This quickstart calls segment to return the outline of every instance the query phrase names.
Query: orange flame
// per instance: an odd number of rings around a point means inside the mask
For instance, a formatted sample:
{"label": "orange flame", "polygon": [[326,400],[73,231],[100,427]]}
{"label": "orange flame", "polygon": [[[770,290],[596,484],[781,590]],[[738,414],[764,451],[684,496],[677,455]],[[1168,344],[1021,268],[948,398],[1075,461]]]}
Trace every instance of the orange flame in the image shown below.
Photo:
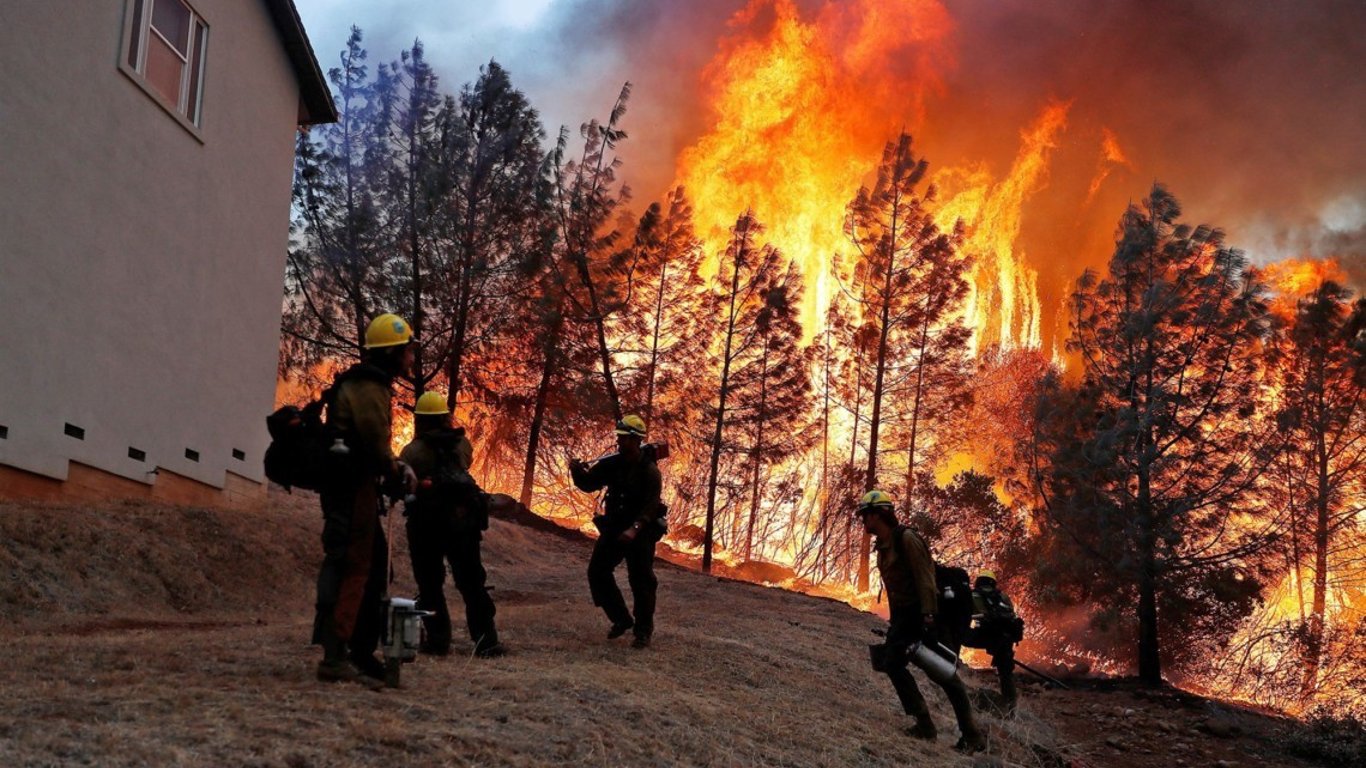
{"label": "orange flame", "polygon": [[1296,301],[1315,290],[1325,281],[1333,281],[1341,284],[1346,281],[1346,275],[1336,258],[1321,259],[1289,259],[1267,265],[1261,272],[1261,280],[1277,295],[1273,306],[1277,311],[1287,315],[1293,315]]}
{"label": "orange flame", "polygon": [[1022,146],[1006,179],[995,185],[984,169],[945,172],[939,177],[946,188],[961,188],[943,206],[936,218],[941,228],[952,227],[954,220],[962,220],[971,232],[964,246],[975,260],[971,278],[972,288],[966,311],[968,323],[974,328],[974,350],[997,344],[1006,349],[1039,346],[1042,309],[1037,293],[1037,271],[1027,265],[1017,247],[1024,204],[1046,181],[1050,151],[1056,147],[1056,138],[1065,126],[1069,104],[1053,103],[1046,106],[1034,123],[1022,133]]}
{"label": "orange flame", "polygon": [[829,297],[832,255],[847,247],[841,230],[845,207],[877,160],[882,145],[901,129],[903,118],[918,119],[926,92],[939,82],[934,67],[946,57],[941,48],[953,26],[939,0],[865,0],[825,6],[812,21],[804,21],[791,0],[754,0],[730,21],[735,33],[703,73],[715,125],[679,156],[677,178],[696,203],[698,230],[712,254],[722,250],[727,230],[741,212],[751,207],[768,228],[768,237],[800,265],[808,281],[802,320],[808,336],[815,332]]}
{"label": "orange flame", "polygon": [[[677,176],[696,204],[698,227],[712,254],[720,251],[736,215],[750,207],[768,227],[769,238],[802,266],[807,284],[802,318],[808,337],[818,330],[831,293],[834,254],[848,249],[840,228],[847,203],[875,165],[883,144],[908,125],[921,122],[925,96],[939,86],[938,68],[952,63],[946,50],[953,23],[938,0],[866,0],[825,6],[810,20],[803,19],[792,0],[754,0],[730,21],[735,32],[703,73],[715,125],[679,156]],[[936,220],[944,228],[962,218],[972,234],[965,246],[976,258],[966,319],[975,328],[974,349],[995,343],[1007,348],[1040,345],[1041,310],[1036,273],[1017,250],[1023,204],[1046,182],[1050,153],[1066,123],[1069,104],[1052,103],[1022,135],[1022,146],[1010,171],[999,183],[983,168],[938,171],[935,182],[953,189]],[[1111,154],[1123,160],[1116,141],[1108,134]]]}
{"label": "orange flame", "polygon": [[1095,175],[1088,189],[1086,200],[1089,203],[1099,191],[1104,181],[1116,167],[1133,167],[1125,154],[1119,146],[1117,136],[1108,128],[1102,128],[1102,137],[1100,157]]}

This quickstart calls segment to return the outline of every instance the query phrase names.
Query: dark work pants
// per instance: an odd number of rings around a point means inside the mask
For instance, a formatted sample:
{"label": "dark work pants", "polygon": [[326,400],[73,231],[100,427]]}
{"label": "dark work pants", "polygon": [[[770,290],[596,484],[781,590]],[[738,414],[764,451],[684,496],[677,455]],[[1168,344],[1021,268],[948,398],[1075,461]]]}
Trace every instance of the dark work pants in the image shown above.
{"label": "dark work pants", "polygon": [[[601,607],[610,621],[617,625],[634,621],[634,634],[649,637],[653,633],[657,586],[658,582],[654,572],[654,558],[657,539],[640,536],[628,543],[617,540],[617,531],[603,534],[596,542],[589,563],[587,572],[591,596],[595,605]],[[634,599],[634,620],[615,578],[614,571],[624,560],[627,566],[628,580]]]}
{"label": "dark work pants", "polygon": [[349,643],[353,654],[371,655],[377,647],[383,624],[381,600],[387,579],[387,544],[380,521],[378,505],[378,489],[372,481],[358,484],[346,484],[324,489],[321,498],[324,521],[322,540],[324,555],[318,578],[314,638],[314,642],[324,645],[325,652],[332,653]]}
{"label": "dark work pants", "polygon": [[1014,643],[1007,639],[1003,634],[980,628],[969,629],[965,644],[969,647],[986,650],[991,657],[993,667],[997,670],[1002,695],[1008,704],[1013,704],[1017,697],[1017,692],[1014,680]]}
{"label": "dark work pants", "polygon": [[[907,649],[925,637],[925,627],[917,607],[901,608],[891,606],[890,624],[887,636],[888,662],[887,673],[906,714],[914,716],[919,720],[928,720],[930,716],[927,704],[907,666]],[[960,730],[964,736],[977,733],[965,684],[956,674],[949,682],[939,684],[944,691],[954,711]]]}
{"label": "dark work pants", "polygon": [[423,619],[426,632],[426,648],[437,653],[448,652],[452,638],[451,619],[444,592],[447,561],[457,589],[463,597],[468,633],[477,651],[499,643],[494,620],[496,609],[486,586],[486,572],[481,559],[481,532],[461,530],[453,514],[414,512],[407,524],[410,558],[419,592],[418,607],[436,613]]}

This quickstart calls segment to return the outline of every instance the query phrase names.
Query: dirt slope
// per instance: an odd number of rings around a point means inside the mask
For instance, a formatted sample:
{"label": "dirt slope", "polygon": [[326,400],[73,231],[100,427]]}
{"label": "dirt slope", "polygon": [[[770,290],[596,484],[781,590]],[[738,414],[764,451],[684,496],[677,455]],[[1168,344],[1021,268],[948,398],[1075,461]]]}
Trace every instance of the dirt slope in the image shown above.
{"label": "dirt slope", "polygon": [[[607,623],[589,601],[583,574],[589,543],[495,519],[485,544],[502,637],[514,652],[501,660],[424,659],[404,669],[404,689],[372,693],[355,686],[326,686],[311,679],[317,651],[307,645],[319,513],[310,498],[279,495],[263,510],[244,514],[116,504],[104,509],[0,504],[0,631],[10,660],[0,668],[0,765],[250,765],[273,766],[398,765],[847,766],[938,765],[1304,765],[1277,752],[1274,722],[1204,703],[1170,700],[1124,689],[1066,692],[1027,687],[1021,712],[1011,719],[983,716],[993,745],[989,755],[967,760],[948,749],[957,734],[947,704],[933,685],[924,685],[942,732],[935,745],[909,740],[888,682],[867,668],[865,646],[879,620],[836,602],[712,578],[662,565],[657,643],[645,652],[603,639]],[[399,592],[411,593],[406,554],[399,555]],[[995,682],[988,672],[972,682],[988,688]]]}

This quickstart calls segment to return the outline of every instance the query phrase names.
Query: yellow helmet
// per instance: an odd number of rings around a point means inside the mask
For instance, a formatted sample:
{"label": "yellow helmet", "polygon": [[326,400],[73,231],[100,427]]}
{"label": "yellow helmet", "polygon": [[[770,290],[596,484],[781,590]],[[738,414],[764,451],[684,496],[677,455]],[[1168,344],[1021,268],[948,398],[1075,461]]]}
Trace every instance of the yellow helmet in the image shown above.
{"label": "yellow helmet", "polygon": [[989,570],[985,570],[980,572],[977,577],[977,581],[978,580],[988,579],[994,582],[996,581],[996,576],[994,572]]}
{"label": "yellow helmet", "polygon": [[632,435],[644,438],[646,434],[646,426],[644,421],[641,417],[632,414],[624,416],[621,420],[617,422],[615,430],[617,435]]}
{"label": "yellow helmet", "polygon": [[861,499],[858,506],[858,511],[861,513],[881,507],[892,508],[894,504],[890,496],[879,490],[871,490],[864,495]]}
{"label": "yellow helmet", "polygon": [[409,343],[412,338],[411,328],[407,322],[395,314],[385,313],[373,319],[366,330],[364,348],[369,349],[398,346]]}
{"label": "yellow helmet", "polygon": [[414,411],[414,415],[443,415],[450,412],[447,406],[445,396],[435,391],[426,391],[417,400]]}

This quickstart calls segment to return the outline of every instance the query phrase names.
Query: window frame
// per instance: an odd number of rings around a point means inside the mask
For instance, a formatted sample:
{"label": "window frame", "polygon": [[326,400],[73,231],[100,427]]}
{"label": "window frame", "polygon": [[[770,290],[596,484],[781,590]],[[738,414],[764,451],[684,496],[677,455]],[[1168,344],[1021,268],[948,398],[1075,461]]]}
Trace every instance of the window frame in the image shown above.
{"label": "window frame", "polygon": [[[118,68],[158,105],[169,114],[196,139],[203,143],[204,97],[208,66],[206,53],[211,26],[195,6],[186,0],[127,0],[118,59]],[[150,40],[153,33],[181,59],[184,69],[181,79],[178,103],[171,103],[148,79],[145,73]],[[152,17],[156,2],[180,2],[190,13],[187,45],[189,57],[181,57],[174,44],[167,40],[153,25]],[[181,112],[180,103],[186,104],[186,111]],[[131,50],[136,42],[137,51]],[[134,64],[129,63],[130,58],[134,58]],[[192,94],[194,103],[190,103]]]}

